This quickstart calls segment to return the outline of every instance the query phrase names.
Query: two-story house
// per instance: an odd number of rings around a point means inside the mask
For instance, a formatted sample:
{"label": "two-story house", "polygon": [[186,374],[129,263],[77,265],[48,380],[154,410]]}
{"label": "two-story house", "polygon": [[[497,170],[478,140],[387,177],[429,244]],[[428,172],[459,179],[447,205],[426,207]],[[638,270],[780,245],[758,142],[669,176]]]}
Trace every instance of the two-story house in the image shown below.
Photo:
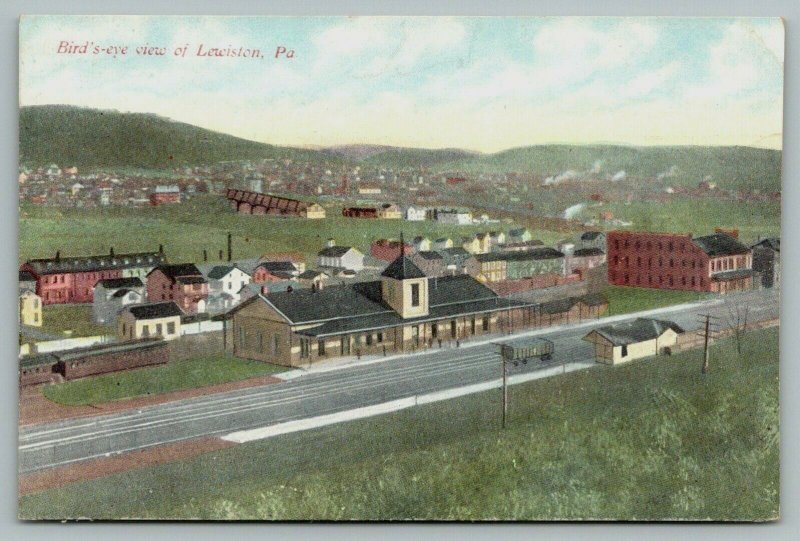
{"label": "two-story house", "polygon": [[182,264],[159,265],[147,275],[147,297],[150,302],[166,301],[170,300],[175,302],[181,310],[187,314],[201,313],[207,311],[208,291],[208,283],[200,271],[194,264],[186,263]]}

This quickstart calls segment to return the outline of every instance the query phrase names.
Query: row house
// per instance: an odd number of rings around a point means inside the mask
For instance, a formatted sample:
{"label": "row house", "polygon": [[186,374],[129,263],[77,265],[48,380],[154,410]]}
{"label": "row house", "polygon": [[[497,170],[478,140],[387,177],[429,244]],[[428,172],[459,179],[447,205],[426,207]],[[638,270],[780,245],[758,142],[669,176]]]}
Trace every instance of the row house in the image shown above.
{"label": "row house", "polygon": [[566,271],[565,262],[565,257],[563,253],[550,247],[546,247],[522,252],[494,252],[486,254],[479,254],[475,256],[481,266],[477,279],[487,282],[498,282],[508,280],[516,280],[540,275],[551,274],[559,276],[564,276]]}
{"label": "row house", "polygon": [[751,289],[756,275],[752,268],[752,251],[729,234],[719,233],[695,238],[690,234],[679,234],[621,231],[612,231],[607,234],[608,273],[609,283],[613,285],[696,291],[706,291],[722,293]]}
{"label": "row house", "polygon": [[99,280],[117,278],[137,277],[142,279],[155,267],[167,261],[161,248],[159,252],[118,254],[111,249],[108,255],[81,257],[62,257],[58,251],[53,259],[30,259],[18,269],[34,277],[36,281],[36,292],[41,297],[44,304],[89,303],[93,301],[94,288]]}
{"label": "row house", "polygon": [[147,297],[150,302],[165,301],[174,301],[184,313],[191,314],[205,312],[207,308],[209,290],[207,281],[197,267],[190,263],[182,264],[160,265],[147,275]]}

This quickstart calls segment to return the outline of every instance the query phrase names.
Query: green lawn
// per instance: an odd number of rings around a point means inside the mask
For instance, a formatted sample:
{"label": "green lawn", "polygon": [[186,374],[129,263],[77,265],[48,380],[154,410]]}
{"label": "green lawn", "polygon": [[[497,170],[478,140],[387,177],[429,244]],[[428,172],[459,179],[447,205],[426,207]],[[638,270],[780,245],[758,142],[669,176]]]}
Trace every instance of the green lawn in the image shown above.
{"label": "green lawn", "polygon": [[657,289],[615,286],[609,286],[602,291],[609,302],[608,312],[604,315],[614,315],[647,310],[711,298],[714,294],[674,290],[661,290]]}
{"label": "green lawn", "polygon": [[42,391],[48,399],[66,405],[80,405],[95,404],[140,396],[156,395],[176,391],[229,382],[283,371],[287,368],[260,362],[226,357],[219,355],[201,357],[196,359],[177,361],[164,365],[120,372],[45,386]]}
{"label": "green lawn", "polygon": [[755,242],[759,236],[780,236],[780,226],[781,206],[779,201],[757,202],[742,202],[704,198],[695,198],[676,196],[667,203],[651,201],[636,201],[629,203],[613,203],[591,208],[590,216],[595,217],[602,210],[610,210],[616,218],[632,222],[631,230],[638,230],[680,233],[691,233],[697,236],[713,234],[715,228],[738,229],[742,240],[747,243]]}
{"label": "green lawn", "polygon": [[[328,237],[335,238],[338,244],[354,246],[368,254],[371,241],[381,238],[398,238],[401,232],[409,240],[418,235],[436,238],[445,236],[456,240],[475,232],[499,229],[505,231],[514,228],[513,224],[494,224],[482,226],[465,226],[443,225],[432,221],[410,222],[403,220],[377,220],[345,218],[341,216],[341,203],[328,207],[328,218],[320,220],[307,220],[302,218],[240,215],[233,212],[223,196],[200,195],[182,204],[139,208],[112,207],[97,209],[60,209],[23,205],[20,221],[20,262],[36,257],[53,257],[57,250],[64,256],[106,253],[112,245],[117,253],[142,250],[156,251],[161,243],[170,262],[202,262],[203,249],[207,249],[210,260],[218,260],[219,250],[227,251],[227,231],[232,232],[234,258],[254,258],[271,251],[300,251],[306,253],[309,262],[313,261]],[[546,232],[534,232],[534,236],[552,238]]]}
{"label": "green lawn", "polygon": [[700,375],[701,351],[645,360],[617,367],[603,366],[510,388],[510,425],[505,431],[499,428],[499,390],[483,393],[372,418],[243,445],[186,460],[76,484],[20,498],[19,515],[24,518],[90,517],[95,519],[133,517],[167,518],[321,520],[352,519],[510,519],[769,520],[777,517],[779,506],[778,329],[748,334],[741,356],[730,339],[714,346],[709,374]]}
{"label": "green lawn", "polygon": [[[115,334],[114,326],[106,326],[93,323],[92,318],[92,304],[82,305],[51,305],[43,306],[42,325],[39,329],[43,332],[66,337],[80,337]],[[69,334],[64,331],[71,331]]]}

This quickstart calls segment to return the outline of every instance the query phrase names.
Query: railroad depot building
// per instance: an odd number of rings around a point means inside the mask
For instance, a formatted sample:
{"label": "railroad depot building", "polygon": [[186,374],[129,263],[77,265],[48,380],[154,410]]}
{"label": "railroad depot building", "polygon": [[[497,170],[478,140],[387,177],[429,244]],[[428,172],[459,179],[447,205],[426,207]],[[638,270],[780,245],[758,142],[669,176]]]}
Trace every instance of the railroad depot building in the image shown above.
{"label": "railroad depot building", "polygon": [[690,234],[680,234],[616,231],[607,233],[608,273],[609,283],[613,285],[723,293],[752,289],[758,273],[753,271],[752,251],[730,233],[721,233],[695,238]]}
{"label": "railroad depot building", "polygon": [[467,274],[442,277],[427,277],[407,256],[398,258],[385,269],[379,280],[325,287],[314,290],[307,289],[257,295],[232,310],[233,351],[236,356],[289,366],[304,365],[327,358],[418,350],[438,346],[440,342],[457,341],[488,333],[532,326],[540,322],[539,305],[502,298]]}
{"label": "railroad depot building", "polygon": [[592,331],[582,339],[594,345],[596,360],[601,363],[615,365],[646,357],[654,356],[667,351],[677,343],[678,336],[685,331],[674,322],[647,318],[638,318],[632,321],[619,323],[598,328]]}

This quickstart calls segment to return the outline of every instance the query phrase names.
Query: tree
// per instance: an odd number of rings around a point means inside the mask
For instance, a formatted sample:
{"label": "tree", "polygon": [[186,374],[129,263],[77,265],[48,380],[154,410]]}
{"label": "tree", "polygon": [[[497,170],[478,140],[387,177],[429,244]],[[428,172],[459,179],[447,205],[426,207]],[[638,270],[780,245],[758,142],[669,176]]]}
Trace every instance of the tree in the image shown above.
{"label": "tree", "polygon": [[747,330],[749,306],[746,304],[729,301],[726,302],[727,308],[727,313],[726,322],[734,337],[738,354],[741,355],[742,351],[742,339]]}

